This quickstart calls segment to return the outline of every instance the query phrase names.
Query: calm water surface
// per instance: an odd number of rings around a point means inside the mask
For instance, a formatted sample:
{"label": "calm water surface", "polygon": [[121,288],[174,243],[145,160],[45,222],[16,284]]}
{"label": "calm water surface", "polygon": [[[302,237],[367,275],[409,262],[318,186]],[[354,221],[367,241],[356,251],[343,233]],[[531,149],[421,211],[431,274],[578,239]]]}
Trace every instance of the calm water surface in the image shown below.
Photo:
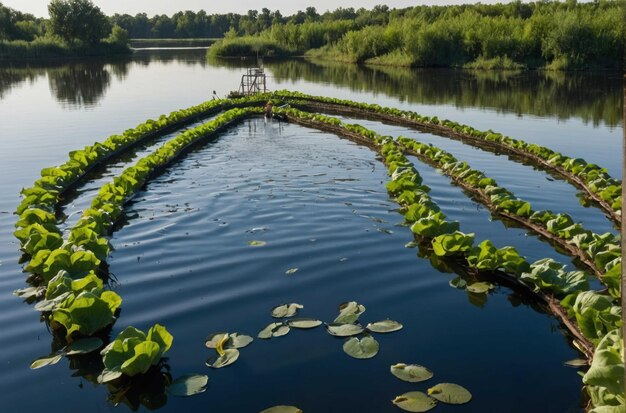
{"label": "calm water surface", "polygon": [[[113,335],[129,324],[145,329],[156,322],[164,323],[176,338],[167,363],[174,376],[196,371],[210,375],[209,391],[189,399],[159,397],[159,386],[143,392],[144,409],[161,407],[161,411],[219,411],[254,412],[276,404],[294,404],[307,412],[398,411],[388,400],[406,391],[423,390],[440,381],[456,382],[470,388],[475,400],[463,407],[438,406],[436,411],[520,411],[579,411],[580,381],[575,370],[563,367],[563,362],[577,357],[555,322],[524,298],[501,286],[483,300],[447,286],[453,275],[440,272],[403,245],[412,239],[384,188],[387,173],[372,151],[336,137],[295,126],[255,119],[244,122],[188,155],[144,188],[128,207],[126,224],[111,237],[115,249],[108,263],[118,282],[113,286],[125,301]],[[101,140],[149,118],[207,100],[214,91],[221,97],[237,86],[245,62],[208,63],[195,51],[142,52],[127,60],[75,62],[71,64],[23,64],[0,67],[0,162],[2,166],[0,210],[0,324],[2,410],[32,412],[43,409],[54,412],[130,410],[107,401],[116,390],[92,384],[90,373],[98,364],[88,358],[35,371],[28,370],[30,361],[51,351],[51,336],[33,308],[10,295],[24,284],[16,242],[11,235],[20,188],[31,185],[41,168],[64,162],[68,151]],[[599,163],[614,176],[620,176],[621,103],[622,85],[618,75],[479,74],[450,71],[381,70],[288,61],[267,63],[274,89],[285,88],[409,109],[505,133]],[[355,299],[367,306],[364,323],[389,317],[405,324],[402,332],[376,336],[382,348],[373,360],[353,360],[341,351],[342,342],[318,328],[267,341],[256,340],[233,366],[214,372],[203,365],[210,353],[202,339],[211,332],[229,330],[254,335],[271,320],[269,312],[277,303],[304,303],[303,315],[331,321],[340,302]],[[439,137],[374,122],[358,121],[383,134],[404,135],[440,146],[485,172],[538,208],[565,211],[598,233],[614,229],[598,210],[580,205],[575,189],[530,167]],[[507,228],[435,170],[413,159],[436,201],[451,218],[461,220],[461,229],[501,245],[513,245],[532,260],[549,256],[571,265],[571,261],[521,229]],[[160,138],[102,168],[68,198],[63,208],[70,225],[102,184],[172,136]],[[432,381],[413,385],[396,380],[387,369],[399,361],[424,364],[436,372]],[[129,393],[127,403],[138,408],[139,393]],[[265,247],[249,247],[250,240],[267,241]]]}

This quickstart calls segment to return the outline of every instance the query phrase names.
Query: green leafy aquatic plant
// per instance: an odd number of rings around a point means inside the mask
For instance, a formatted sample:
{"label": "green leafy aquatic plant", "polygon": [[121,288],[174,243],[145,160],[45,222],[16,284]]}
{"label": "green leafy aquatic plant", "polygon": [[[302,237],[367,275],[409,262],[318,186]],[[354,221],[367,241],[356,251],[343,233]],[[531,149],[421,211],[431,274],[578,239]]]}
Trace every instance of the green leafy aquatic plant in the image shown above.
{"label": "green leafy aquatic plant", "polygon": [[361,359],[367,359],[372,358],[378,353],[379,349],[379,344],[372,336],[366,336],[360,339],[355,337],[351,337],[346,340],[343,345],[343,349],[345,353],[354,358]]}
{"label": "green leafy aquatic plant", "polygon": [[335,318],[334,323],[343,324],[347,324],[354,323],[358,320],[360,315],[364,313],[366,309],[364,306],[354,301],[346,302],[339,305],[339,315]]}
{"label": "green leafy aquatic plant", "polygon": [[148,330],[147,334],[133,327],[128,327],[119,334],[116,339],[109,344],[101,352],[105,368],[99,378],[100,383],[112,381],[124,375],[131,377],[140,374],[146,373],[150,367],[156,365],[164,354],[168,351],[172,344],[173,338],[166,328],[158,324],[156,324]]}
{"label": "green leafy aquatic plant", "polygon": [[466,234],[459,231],[452,232],[454,233],[440,235],[434,238],[432,242],[433,251],[438,256],[447,256],[455,254],[467,252],[472,248],[474,240],[474,234]]}
{"label": "green leafy aquatic plant", "polygon": [[297,314],[298,310],[303,308],[303,305],[295,303],[288,304],[283,304],[273,308],[271,316],[275,318],[280,318],[291,317]]}
{"label": "green leafy aquatic plant", "polygon": [[181,376],[171,382],[167,388],[168,394],[181,397],[191,396],[205,392],[208,384],[208,378],[206,375],[196,374],[188,374]]}
{"label": "green leafy aquatic plant", "polygon": [[581,291],[589,289],[587,275],[581,271],[575,271],[569,272],[565,270],[565,266],[552,260],[547,258],[538,261],[530,265],[530,272],[522,273],[521,279],[526,282],[535,286],[535,288],[542,290],[548,290],[558,295],[565,295],[577,291]]}
{"label": "green leafy aquatic plant", "polygon": [[430,410],[436,407],[436,401],[423,392],[415,391],[411,391],[398,396],[391,402],[401,409],[409,412],[418,413],[425,412]]}
{"label": "green leafy aquatic plant", "polygon": [[397,363],[397,364],[391,366],[390,370],[392,374],[401,380],[409,382],[421,382],[429,379],[433,377],[433,373],[425,367],[420,365],[414,364]]}
{"label": "green leafy aquatic plant", "polygon": [[[206,348],[216,349],[218,345],[221,345],[223,349],[237,349],[245,347],[249,345],[253,340],[253,338],[247,335],[243,335],[236,332],[234,333],[218,332],[220,333],[214,333],[208,336],[205,341]],[[227,336],[226,340],[223,339]]]}
{"label": "green leafy aquatic plant", "polygon": [[472,394],[466,389],[458,384],[450,383],[440,383],[428,389],[427,393],[429,396],[434,398],[441,402],[449,404],[465,404],[472,400]]}

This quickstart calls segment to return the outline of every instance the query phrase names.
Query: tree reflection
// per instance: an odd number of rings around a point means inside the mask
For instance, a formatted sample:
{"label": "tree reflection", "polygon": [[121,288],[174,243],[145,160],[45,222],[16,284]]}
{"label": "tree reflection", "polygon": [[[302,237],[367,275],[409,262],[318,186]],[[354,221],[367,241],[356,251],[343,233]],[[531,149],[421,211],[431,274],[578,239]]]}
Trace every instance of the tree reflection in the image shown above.
{"label": "tree reflection", "polygon": [[110,84],[111,76],[109,72],[102,63],[91,63],[85,64],[68,65],[58,69],[48,72],[48,78],[50,89],[56,98],[62,105],[74,108],[83,108],[95,106],[104,95]]}
{"label": "tree reflection", "polygon": [[617,126],[621,124],[623,98],[621,94],[622,80],[620,74],[537,71],[476,71],[445,69],[415,69],[395,67],[378,67],[303,60],[265,62],[278,81],[305,80],[320,83],[330,83],[360,92],[365,91],[386,94],[410,103],[441,105],[453,105],[460,108],[470,107],[495,110],[502,113],[525,114],[556,117],[560,119],[579,118],[585,123],[592,122],[595,126],[604,121],[608,126]]}

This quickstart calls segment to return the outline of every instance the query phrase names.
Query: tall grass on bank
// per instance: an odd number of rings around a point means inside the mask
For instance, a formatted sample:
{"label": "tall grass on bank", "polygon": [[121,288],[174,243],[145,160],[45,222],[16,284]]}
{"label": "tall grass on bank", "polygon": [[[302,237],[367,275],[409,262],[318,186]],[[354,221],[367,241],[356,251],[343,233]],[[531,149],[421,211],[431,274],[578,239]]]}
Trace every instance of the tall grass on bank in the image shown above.
{"label": "tall grass on bank", "polygon": [[25,59],[71,57],[92,56],[121,55],[131,53],[129,47],[125,44],[103,41],[96,44],[88,46],[84,45],[70,45],[57,38],[39,37],[30,42],[21,40],[9,41],[0,41],[0,59],[6,60],[13,59]]}
{"label": "tall grass on bank", "polygon": [[275,40],[267,38],[254,36],[246,36],[244,37],[226,38],[218,41],[209,48],[207,53],[209,57],[284,57],[295,56],[302,53],[297,50],[292,49],[280,44]]}

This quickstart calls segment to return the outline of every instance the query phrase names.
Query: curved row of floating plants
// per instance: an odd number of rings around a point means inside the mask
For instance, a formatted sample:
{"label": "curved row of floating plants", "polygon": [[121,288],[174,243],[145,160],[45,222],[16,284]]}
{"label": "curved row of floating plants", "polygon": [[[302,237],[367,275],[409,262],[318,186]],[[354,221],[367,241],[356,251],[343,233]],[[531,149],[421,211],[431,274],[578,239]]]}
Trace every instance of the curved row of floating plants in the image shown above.
{"label": "curved row of floating plants", "polygon": [[[45,169],[33,188],[23,191],[25,198],[18,210],[20,217],[16,234],[31,260],[26,269],[34,274],[30,280],[34,286],[20,291],[18,295],[34,300],[44,298],[35,307],[44,312],[56,332],[64,332],[68,346],[56,353],[35,363],[35,367],[48,364],[62,356],[97,350],[104,344],[96,335],[115,321],[121,299],[116,293],[104,289],[102,265],[111,250],[106,236],[122,212],[123,205],[154,173],[182,154],[188,146],[245,117],[261,113],[259,108],[232,109],[212,121],[179,135],[104,186],[65,240],[61,237],[54,214],[59,195],[72,185],[92,167],[147,136],[168,127],[168,117],[161,117],[158,126],[151,120],[140,126],[146,133],[132,129],[125,138],[114,137],[80,151],[70,153],[70,161],[58,168]],[[418,173],[405,158],[398,144],[358,125],[346,124],[335,118],[288,109],[276,111],[290,120],[306,126],[329,131],[374,148],[382,154],[393,178],[386,186],[402,206],[405,217],[418,237],[437,257],[464,262],[467,269],[476,273],[492,273],[499,274],[535,290],[574,335],[581,351],[590,357],[595,344],[596,352],[592,366],[584,378],[595,406],[621,403],[618,389],[606,387],[606,378],[595,362],[608,364],[600,350],[624,360],[618,339],[619,309],[609,297],[588,290],[585,274],[566,272],[563,266],[551,260],[543,260],[530,264],[511,247],[497,249],[487,240],[474,247],[473,235],[458,231],[458,222],[447,222],[445,216],[430,199]],[[123,374],[129,376],[140,374],[158,362],[171,345],[172,338],[164,327],[156,325],[146,334],[131,327],[126,329],[102,351],[105,367],[100,381],[114,380]],[[200,105],[189,111],[187,118],[231,106],[257,106],[267,98],[266,94],[255,99],[227,100]],[[485,292],[491,288],[489,284],[480,282],[467,286],[468,291]],[[181,117],[173,116],[170,124],[181,123]],[[560,307],[556,300],[564,296]]]}
{"label": "curved row of floating plants", "polygon": [[475,195],[478,200],[496,214],[513,221],[542,236],[566,250],[570,255],[576,257],[601,279],[609,288],[611,295],[616,298],[620,298],[621,258],[620,238],[610,233],[599,235],[587,230],[579,223],[574,223],[570,215],[544,210],[534,211],[530,203],[519,198],[505,188],[499,186],[494,179],[486,176],[483,172],[473,169],[465,162],[461,162],[451,154],[437,147],[419,142],[411,138],[399,137],[398,142],[406,152],[443,171],[443,173],[452,178],[453,182]]}
{"label": "curved row of floating plants", "polygon": [[[19,223],[24,231],[30,231],[30,237],[22,247],[32,257],[25,270],[33,274],[30,281],[35,285],[17,293],[25,298],[42,298],[34,308],[43,312],[53,331],[62,337],[68,346],[58,352],[34,363],[34,368],[55,362],[64,354],[74,355],[78,352],[92,352],[102,347],[103,342],[93,337],[115,323],[122,300],[115,292],[105,290],[102,280],[97,276],[103,274],[102,265],[111,250],[106,236],[122,213],[124,204],[155,173],[176,159],[192,145],[211,136],[244,117],[262,113],[258,106],[239,109],[231,109],[211,121],[189,130],[173,138],[151,154],[141,159],[101,188],[91,205],[71,230],[67,240],[63,240],[51,213],[40,209],[31,208],[22,212]],[[147,335],[132,328],[128,328],[102,351],[105,369],[99,379],[103,382],[114,380],[124,374],[131,377],[145,372],[160,361],[163,354],[171,346],[172,338],[165,328],[157,324],[149,330]],[[47,232],[39,232],[42,227]]]}
{"label": "curved row of floating plants", "polygon": [[605,168],[578,158],[571,158],[546,147],[516,139],[491,131],[480,131],[470,126],[447,120],[441,120],[436,117],[423,116],[413,112],[371,104],[318,96],[313,96],[297,92],[279,91],[274,94],[283,99],[290,100],[294,106],[310,111],[319,111],[367,118],[410,127],[458,140],[489,151],[511,154],[548,172],[556,173],[583,191],[598,204],[603,211],[616,223],[621,223],[622,200],[621,195],[621,181],[611,177]]}
{"label": "curved row of floating plants", "polygon": [[[573,344],[593,361],[583,380],[595,407],[614,406],[619,409],[624,407],[623,387],[619,384],[624,357],[621,336],[621,309],[616,300],[606,295],[589,290],[588,275],[580,271],[567,272],[562,264],[550,259],[543,259],[531,264],[512,247],[496,248],[491,241],[485,240],[475,245],[474,235],[460,232],[458,222],[448,222],[444,214],[428,195],[429,188],[422,184],[422,178],[405,156],[401,147],[389,137],[383,137],[359,125],[346,124],[335,118],[288,109],[280,111],[291,121],[305,126],[328,131],[351,139],[377,149],[385,160],[391,178],[386,187],[402,207],[402,212],[419,242],[423,243],[437,259],[460,263],[467,271],[483,277],[495,275],[515,284],[525,287],[546,303],[550,311],[561,320],[575,338]],[[454,285],[475,293],[484,293],[493,287],[490,283],[478,282],[468,285],[458,280]],[[496,182],[488,178],[483,178],[482,189]]]}

